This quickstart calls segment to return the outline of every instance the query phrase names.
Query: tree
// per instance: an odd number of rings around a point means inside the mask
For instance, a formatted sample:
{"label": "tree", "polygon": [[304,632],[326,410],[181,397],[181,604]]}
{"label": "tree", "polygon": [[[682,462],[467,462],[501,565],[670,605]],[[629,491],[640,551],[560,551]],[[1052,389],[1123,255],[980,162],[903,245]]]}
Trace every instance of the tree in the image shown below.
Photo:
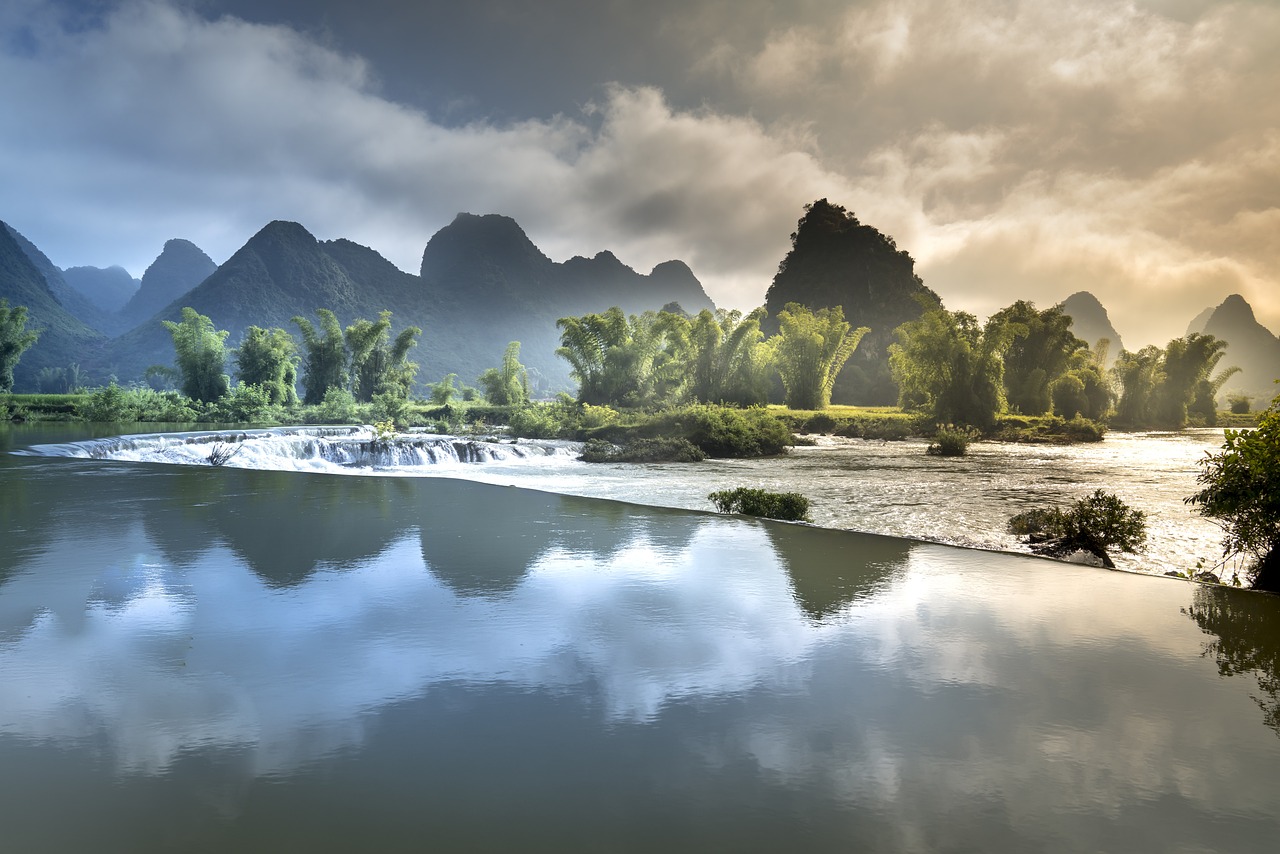
{"label": "tree", "polygon": [[342,329],[335,316],[329,309],[317,309],[324,335],[320,335],[309,320],[300,316],[293,317],[291,321],[299,327],[303,341],[302,365],[303,369],[304,403],[308,405],[318,405],[323,402],[327,391],[332,388],[349,390],[349,377],[347,373],[347,351]]}
{"label": "tree", "polygon": [[256,385],[264,390],[270,404],[292,406],[298,402],[296,389],[298,356],[296,342],[286,330],[278,328],[268,330],[255,326],[251,326],[246,329],[243,340],[235,355],[238,379],[241,385]]}
{"label": "tree", "polygon": [[1003,355],[1014,332],[1010,325],[993,317],[984,328],[978,326],[976,317],[967,313],[935,309],[924,314],[919,320],[904,324],[896,330],[900,341],[890,347],[890,367],[900,390],[900,402],[903,408],[925,409],[937,422],[963,424],[987,430],[994,426],[996,416],[1004,410]]}
{"label": "tree", "polygon": [[1115,420],[1123,425],[1136,427],[1151,424],[1153,420],[1153,401],[1156,389],[1162,381],[1161,362],[1163,351],[1154,345],[1149,345],[1134,353],[1122,350],[1117,359],[1113,371],[1121,390],[1116,407]]}
{"label": "tree", "polygon": [[1186,426],[1191,405],[1202,382],[1210,382],[1209,376],[1225,350],[1227,342],[1210,335],[1193,333],[1185,337],[1170,341],[1162,358],[1162,379],[1154,394],[1154,413],[1157,425],[1171,429],[1180,429]]}
{"label": "tree", "polygon": [[616,305],[603,313],[557,319],[563,345],[555,352],[571,364],[571,376],[579,382],[578,402],[596,405],[616,405],[639,406],[657,402],[660,387],[667,397],[673,394],[670,381],[678,376],[670,367],[675,364],[670,352],[664,353],[668,321],[659,322],[659,315],[652,312],[628,317]]}
{"label": "tree", "polygon": [[351,389],[356,401],[370,402],[375,394],[390,394],[402,398],[406,398],[419,366],[407,360],[408,351],[416,346],[421,329],[415,326],[404,328],[392,344],[389,337],[392,313],[384,309],[376,322],[359,318],[344,331],[348,355]]}
{"label": "tree", "polygon": [[1164,429],[1181,429],[1187,425],[1189,413],[1198,408],[1203,421],[1216,420],[1216,407],[1213,400],[1221,386],[1236,371],[1230,367],[1211,379],[1212,372],[1222,357],[1227,343],[1210,335],[1194,333],[1183,338],[1173,339],[1163,350],[1154,346],[1146,347],[1136,353],[1122,351],[1113,370],[1122,389],[1115,416],[1117,422],[1129,427],[1156,427]]}
{"label": "tree", "polygon": [[1085,551],[1099,558],[1106,568],[1115,568],[1108,549],[1116,548],[1126,552],[1136,552],[1146,541],[1145,513],[1130,508],[1115,495],[1098,489],[1092,495],[1079,499],[1066,511],[1054,507],[1034,509],[1011,517],[1009,524],[1010,532],[1026,537],[1035,553],[1062,558],[1079,551]]}
{"label": "tree", "polygon": [[172,337],[176,353],[177,367],[182,376],[181,391],[187,397],[200,402],[213,402],[226,395],[230,387],[230,379],[225,373],[226,359],[225,340],[229,333],[225,330],[217,331],[210,318],[199,314],[193,307],[183,307],[181,322],[161,321]]}
{"label": "tree", "polygon": [[1197,480],[1204,488],[1186,499],[1187,503],[1197,507],[1200,514],[1216,521],[1224,529],[1223,552],[1225,561],[1236,556],[1246,556],[1253,561],[1249,571],[1253,587],[1280,592],[1280,489],[1276,488],[1280,480],[1280,398],[1276,398],[1268,410],[1260,416],[1256,429],[1226,430],[1221,453],[1204,457]]}
{"label": "tree", "polygon": [[488,401],[498,405],[521,405],[529,402],[528,372],[519,361],[520,341],[512,341],[507,345],[500,368],[489,368],[477,379]]}
{"label": "tree", "polygon": [[759,327],[766,311],[761,306],[744,317],[740,311],[719,309],[715,314],[705,309],[687,322],[690,357],[688,368],[690,396],[696,401],[708,403],[734,403],[745,406],[764,403],[767,398],[769,350],[762,345],[764,336]]}
{"label": "tree", "polygon": [[1071,368],[1073,356],[1088,346],[1069,330],[1073,319],[1057,306],[1038,312],[1032,303],[1021,300],[997,313],[991,319],[1010,325],[1012,338],[1004,354],[1004,385],[1008,406],[1026,415],[1043,415],[1052,407],[1052,385]]}
{"label": "tree", "polygon": [[836,376],[869,330],[866,326],[851,331],[851,325],[845,321],[841,307],[819,309],[816,313],[796,303],[790,303],[778,315],[780,334],[773,342],[774,364],[781,378],[786,394],[786,405],[792,409],[819,410],[828,406]]}
{"label": "tree", "polygon": [[26,320],[28,312],[26,306],[16,306],[11,309],[7,299],[0,298],[0,392],[10,392],[14,384],[14,371],[23,353],[38,341],[39,331],[25,331]]}

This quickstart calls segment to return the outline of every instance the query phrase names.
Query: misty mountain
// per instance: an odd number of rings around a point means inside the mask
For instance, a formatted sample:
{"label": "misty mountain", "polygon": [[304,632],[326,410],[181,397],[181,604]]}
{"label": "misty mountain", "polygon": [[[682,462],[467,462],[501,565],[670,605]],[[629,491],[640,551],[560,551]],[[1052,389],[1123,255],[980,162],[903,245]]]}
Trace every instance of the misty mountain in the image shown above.
{"label": "misty mountain", "polygon": [[160,320],[178,320],[185,305],[211,318],[216,328],[229,330],[228,346],[237,346],[247,326],[280,327],[298,334],[291,319],[298,314],[314,321],[317,308],[331,309],[344,327],[359,317],[375,319],[382,309],[393,311],[393,335],[410,324],[424,329],[411,358],[420,364],[419,384],[456,372],[462,382],[473,383],[483,370],[497,365],[509,340],[522,341],[521,359],[544,392],[571,388],[567,364],[554,355],[560,337],[554,322],[561,316],[599,311],[618,304],[631,313],[656,308],[674,300],[690,311],[714,307],[686,265],[667,261],[645,277],[604,251],[592,259],[576,258],[558,265],[538,250],[514,221],[506,217],[462,214],[428,241],[419,276],[401,271],[374,250],[344,239],[320,242],[298,223],[277,221],[268,224],[213,273],[133,330],[110,343],[107,362],[121,378],[139,377],[150,364],[173,364],[172,339]]}
{"label": "misty mountain", "polygon": [[[44,273],[31,259],[18,234],[7,225],[0,223],[0,275],[0,298],[7,299],[11,307],[24,306],[28,309],[26,330],[39,330],[40,336],[36,343],[22,355],[15,372],[15,390],[32,390],[36,388],[36,377],[43,368],[64,368],[73,362],[87,362],[99,359],[106,339],[103,334],[91,328],[68,311],[54,294]],[[57,280],[62,281],[59,270]]]}
{"label": "misty mountain", "polygon": [[823,199],[809,205],[792,238],[792,249],[783,260],[765,298],[769,316],[761,327],[770,335],[778,330],[777,315],[791,301],[815,309],[842,306],[845,319],[854,327],[867,326],[870,330],[836,380],[832,402],[879,405],[897,403],[897,390],[890,377],[888,367],[888,346],[896,341],[894,331],[900,324],[919,318],[928,307],[939,307],[942,301],[914,272],[914,259],[904,250],[899,250],[892,238],[859,221],[852,213]]}
{"label": "misty mountain", "polygon": [[1234,365],[1241,368],[1241,372],[1227,381],[1227,389],[1238,389],[1255,396],[1255,408],[1263,408],[1280,390],[1275,384],[1275,380],[1280,378],[1280,339],[1256,320],[1252,307],[1241,295],[1234,294],[1227,297],[1221,304],[1193,320],[1187,333],[1198,332],[1210,335],[1229,342],[1220,364],[1219,369]]}
{"label": "misty mountain", "polygon": [[65,268],[61,272],[67,284],[85,297],[98,308],[107,313],[118,312],[138,290],[140,282],[119,265],[103,268],[88,266]]}
{"label": "misty mountain", "polygon": [[195,244],[183,239],[171,239],[166,242],[159,256],[147,269],[134,293],[118,310],[130,328],[146,320],[195,287],[216,270],[217,265]]}
{"label": "misty mountain", "polygon": [[103,310],[67,282],[61,269],[54,265],[43,252],[24,236],[6,224],[4,229],[13,239],[40,274],[57,303],[69,314],[83,324],[107,336],[118,334],[128,328],[129,324],[110,312]]}
{"label": "misty mountain", "polygon": [[1069,296],[1060,305],[1064,313],[1073,319],[1071,331],[1092,348],[1102,339],[1106,338],[1109,342],[1106,366],[1112,366],[1123,347],[1122,339],[1110,321],[1107,311],[1094,295],[1086,291],[1080,291]]}

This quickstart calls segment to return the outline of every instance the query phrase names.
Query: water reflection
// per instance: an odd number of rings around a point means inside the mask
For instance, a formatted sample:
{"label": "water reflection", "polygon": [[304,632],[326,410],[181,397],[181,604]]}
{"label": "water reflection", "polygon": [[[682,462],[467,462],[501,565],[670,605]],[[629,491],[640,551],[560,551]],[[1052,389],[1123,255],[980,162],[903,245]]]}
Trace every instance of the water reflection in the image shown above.
{"label": "water reflection", "polygon": [[1254,677],[1260,692],[1252,697],[1261,709],[1265,724],[1280,735],[1280,597],[1220,587],[1201,587],[1195,591],[1192,604],[1184,611],[1204,633],[1213,637],[1204,646],[1204,654],[1216,661],[1220,675]]}
{"label": "water reflection", "polygon": [[[14,850],[420,850],[424,839],[445,850],[1196,850],[1269,851],[1280,828],[1280,740],[1258,720],[1253,680],[1219,678],[1219,654],[1233,672],[1275,675],[1275,600],[1199,591],[1183,583],[880,537],[594,501],[454,480],[384,479],[16,458],[0,461],[5,487],[19,482],[33,507],[3,518],[9,579],[0,590],[0,825]],[[1183,608],[1216,638],[1211,658]]]}
{"label": "water reflection", "polygon": [[813,619],[820,620],[836,615],[850,603],[884,590],[907,561],[913,544],[906,540],[869,534],[854,536],[839,531],[783,524],[765,523],[770,541],[790,576],[799,606]]}

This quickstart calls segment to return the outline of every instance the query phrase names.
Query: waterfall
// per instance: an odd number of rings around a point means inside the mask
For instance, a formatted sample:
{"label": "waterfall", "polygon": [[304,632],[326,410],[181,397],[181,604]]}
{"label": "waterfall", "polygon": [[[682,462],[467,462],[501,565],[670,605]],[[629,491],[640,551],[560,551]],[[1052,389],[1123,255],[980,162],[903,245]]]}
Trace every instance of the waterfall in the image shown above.
{"label": "waterfall", "polygon": [[557,441],[506,440],[430,434],[402,434],[386,440],[378,440],[370,427],[300,427],[128,435],[59,444],[37,445],[16,453],[35,456],[50,456],[192,465],[224,465],[232,467],[277,470],[366,472],[408,472],[430,466],[470,465],[541,460],[575,460],[580,450],[580,443]]}

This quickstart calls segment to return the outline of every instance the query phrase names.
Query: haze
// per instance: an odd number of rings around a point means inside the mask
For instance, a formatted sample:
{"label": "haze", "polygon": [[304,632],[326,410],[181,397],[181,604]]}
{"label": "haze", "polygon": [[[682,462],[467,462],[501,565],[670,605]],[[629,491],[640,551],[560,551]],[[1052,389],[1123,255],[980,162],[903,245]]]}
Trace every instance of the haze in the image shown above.
{"label": "haze", "polygon": [[805,203],[825,196],[896,239],[946,305],[984,315],[1022,297],[1047,307],[1080,289],[1098,294],[1130,349],[1182,335],[1190,318],[1231,293],[1242,293],[1268,328],[1280,328],[1280,6],[1269,2],[964,0],[614,2],[221,0],[7,0],[0,13],[0,215],[63,266],[120,264],[138,277],[171,236],[192,240],[221,263],[270,219],[295,219],[321,238],[347,237],[375,248],[403,269],[416,271],[426,240],[460,211],[508,214],[557,260],[609,249],[638,270],[675,257],[688,262],[718,305],[747,308],[760,304]]}

